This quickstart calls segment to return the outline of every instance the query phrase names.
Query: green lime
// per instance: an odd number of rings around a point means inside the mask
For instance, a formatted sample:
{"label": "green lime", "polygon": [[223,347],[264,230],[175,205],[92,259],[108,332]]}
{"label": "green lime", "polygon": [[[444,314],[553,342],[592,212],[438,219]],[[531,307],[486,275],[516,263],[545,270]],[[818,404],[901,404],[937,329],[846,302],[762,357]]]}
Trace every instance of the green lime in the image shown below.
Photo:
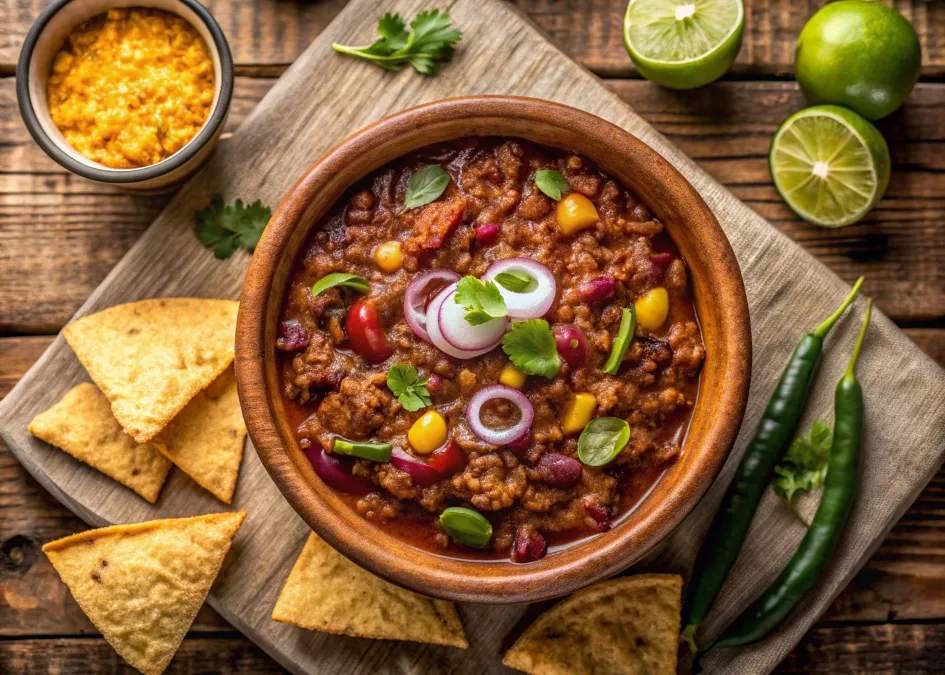
{"label": "green lime", "polygon": [[712,82],[729,70],[737,55],[742,42],[744,11],[742,0],[630,0],[624,20],[624,41],[630,56],[638,70],[648,79],[666,87],[677,89],[692,89]]}
{"label": "green lime", "polygon": [[920,75],[921,57],[919,40],[912,25],[895,9],[879,3],[862,0],[840,0],[826,5],[812,16],[801,32],[795,54],[795,76],[807,98],[813,104],[830,103],[849,107],[870,120],[877,120],[890,114],[905,101]]}
{"label": "green lime", "polygon": [[769,165],[776,189],[787,204],[803,219],[824,227],[840,227],[856,223],[880,200],[887,186],[890,173],[890,157],[887,145],[880,132],[860,115],[848,109],[830,104],[805,109],[789,117],[780,127],[773,138],[769,154]]}

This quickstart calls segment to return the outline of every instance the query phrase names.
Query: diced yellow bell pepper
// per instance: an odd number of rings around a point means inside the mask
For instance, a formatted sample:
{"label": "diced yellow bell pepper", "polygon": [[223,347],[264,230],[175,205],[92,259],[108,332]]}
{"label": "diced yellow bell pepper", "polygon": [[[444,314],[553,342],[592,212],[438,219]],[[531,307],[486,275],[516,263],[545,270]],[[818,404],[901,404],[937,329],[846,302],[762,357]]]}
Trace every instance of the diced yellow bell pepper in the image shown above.
{"label": "diced yellow bell pepper", "polygon": [[634,302],[637,321],[637,325],[646,330],[655,330],[662,326],[668,316],[669,306],[669,295],[664,287],[656,287]]}
{"label": "diced yellow bell pepper", "polygon": [[599,220],[599,215],[593,203],[585,196],[579,193],[572,192],[565,196],[558,202],[556,211],[557,221],[562,232],[568,235],[596,224]]}
{"label": "diced yellow bell pepper", "polygon": [[503,369],[499,377],[499,382],[504,385],[518,390],[522,390],[525,384],[527,376],[524,372],[512,364],[508,364]]}
{"label": "diced yellow bell pepper", "polygon": [[400,241],[390,241],[378,246],[374,252],[374,259],[377,266],[383,271],[389,273],[395,272],[401,268],[403,259],[402,252],[402,247]]}
{"label": "diced yellow bell pepper", "polygon": [[597,409],[597,401],[595,395],[584,392],[582,393],[576,393],[566,406],[563,415],[561,423],[562,429],[568,435],[577,433],[583,430],[586,425],[590,422]]}
{"label": "diced yellow bell pepper", "polygon": [[408,441],[415,452],[422,454],[429,454],[444,445],[447,439],[448,431],[446,422],[442,415],[434,410],[428,410],[413,424],[408,432]]}

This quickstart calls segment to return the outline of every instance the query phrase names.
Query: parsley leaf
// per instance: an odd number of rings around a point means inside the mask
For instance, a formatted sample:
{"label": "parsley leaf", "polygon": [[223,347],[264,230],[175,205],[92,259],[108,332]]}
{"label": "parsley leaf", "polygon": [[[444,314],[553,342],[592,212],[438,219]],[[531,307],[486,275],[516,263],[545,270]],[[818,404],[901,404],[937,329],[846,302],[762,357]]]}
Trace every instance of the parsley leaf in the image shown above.
{"label": "parsley leaf", "polygon": [[428,204],[440,197],[448,186],[451,179],[449,174],[440,165],[431,165],[412,173],[405,196],[404,209],[410,209]]}
{"label": "parsley leaf", "polygon": [[389,70],[397,71],[406,64],[410,64],[421,75],[436,75],[438,64],[451,60],[454,53],[454,46],[463,36],[458,29],[451,27],[451,16],[447,13],[434,9],[419,13],[411,23],[409,32],[399,14],[386,13],[378,22],[377,31],[381,38],[367,46],[348,46],[332,43],[333,49],[340,53],[370,61]]}
{"label": "parsley leaf", "polygon": [[501,272],[495,276],[495,281],[500,285],[510,291],[516,293],[524,293],[533,291],[538,286],[538,282],[531,276],[525,272],[518,270],[511,270],[507,272]]}
{"label": "parsley leaf", "polygon": [[482,281],[472,276],[464,276],[458,283],[454,301],[466,309],[465,320],[472,325],[479,325],[497,318],[505,317],[507,313],[505,302],[494,281]]}
{"label": "parsley leaf", "polygon": [[195,214],[195,234],[203,245],[214,250],[215,256],[219,259],[228,259],[239,247],[253,252],[271,216],[271,209],[265,206],[258,200],[246,206],[239,198],[231,205],[226,205],[221,195],[215,195],[208,206]]}
{"label": "parsley leaf", "polygon": [[822,485],[826,476],[832,443],[832,432],[830,426],[819,419],[812,427],[808,437],[800,436],[795,438],[785,455],[782,462],[775,468],[776,477],[772,480],[772,487],[776,494],[800,517],[794,506],[794,496],[799,492],[813,490]]}
{"label": "parsley leaf", "polygon": [[571,186],[559,171],[550,169],[542,169],[535,172],[535,182],[537,187],[547,196],[557,201],[561,199],[562,195],[571,191]]}
{"label": "parsley leaf", "polygon": [[556,341],[547,321],[539,318],[513,323],[510,331],[505,334],[502,339],[503,350],[515,366],[530,375],[540,375],[552,380],[557,375],[561,367],[561,361],[556,348]]}
{"label": "parsley leaf", "polygon": [[419,378],[417,370],[409,364],[398,364],[390,368],[387,374],[387,386],[396,396],[404,409],[411,412],[432,405],[430,394],[426,387],[427,378]]}

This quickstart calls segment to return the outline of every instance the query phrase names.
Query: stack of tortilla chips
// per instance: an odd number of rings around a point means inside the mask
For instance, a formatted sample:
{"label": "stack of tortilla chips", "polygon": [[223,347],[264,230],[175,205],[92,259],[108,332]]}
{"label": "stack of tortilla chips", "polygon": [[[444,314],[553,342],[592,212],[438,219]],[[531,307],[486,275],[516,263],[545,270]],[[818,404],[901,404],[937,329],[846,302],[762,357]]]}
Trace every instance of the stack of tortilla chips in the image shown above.
{"label": "stack of tortilla chips", "polygon": [[115,306],[75,321],[64,329],[64,336],[95,384],[83,383],[70,390],[56,405],[34,418],[28,429],[37,437],[56,446],[126,486],[153,504],[173,463],[224,503],[231,503],[242,458],[246,429],[240,411],[233,368],[235,325],[238,303],[232,301],[185,298],[147,300]]}

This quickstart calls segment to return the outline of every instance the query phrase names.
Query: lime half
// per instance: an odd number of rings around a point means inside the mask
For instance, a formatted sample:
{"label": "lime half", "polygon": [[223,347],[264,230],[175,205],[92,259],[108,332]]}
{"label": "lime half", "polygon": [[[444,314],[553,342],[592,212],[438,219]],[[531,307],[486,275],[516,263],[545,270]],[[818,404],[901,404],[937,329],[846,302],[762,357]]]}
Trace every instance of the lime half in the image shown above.
{"label": "lime half", "polygon": [[840,227],[858,222],[880,200],[887,186],[890,173],[890,158],[887,145],[880,132],[856,112],[838,106],[822,105],[805,109],[791,116],[780,126],[773,139],[769,153],[769,165],[776,189],[787,204],[803,219],[824,227]]}
{"label": "lime half", "polygon": [[677,89],[690,89],[708,84],[727,72],[736,58],[742,42],[744,11],[742,0],[630,0],[624,20],[624,39],[626,47],[637,69],[648,79],[667,87]]}

